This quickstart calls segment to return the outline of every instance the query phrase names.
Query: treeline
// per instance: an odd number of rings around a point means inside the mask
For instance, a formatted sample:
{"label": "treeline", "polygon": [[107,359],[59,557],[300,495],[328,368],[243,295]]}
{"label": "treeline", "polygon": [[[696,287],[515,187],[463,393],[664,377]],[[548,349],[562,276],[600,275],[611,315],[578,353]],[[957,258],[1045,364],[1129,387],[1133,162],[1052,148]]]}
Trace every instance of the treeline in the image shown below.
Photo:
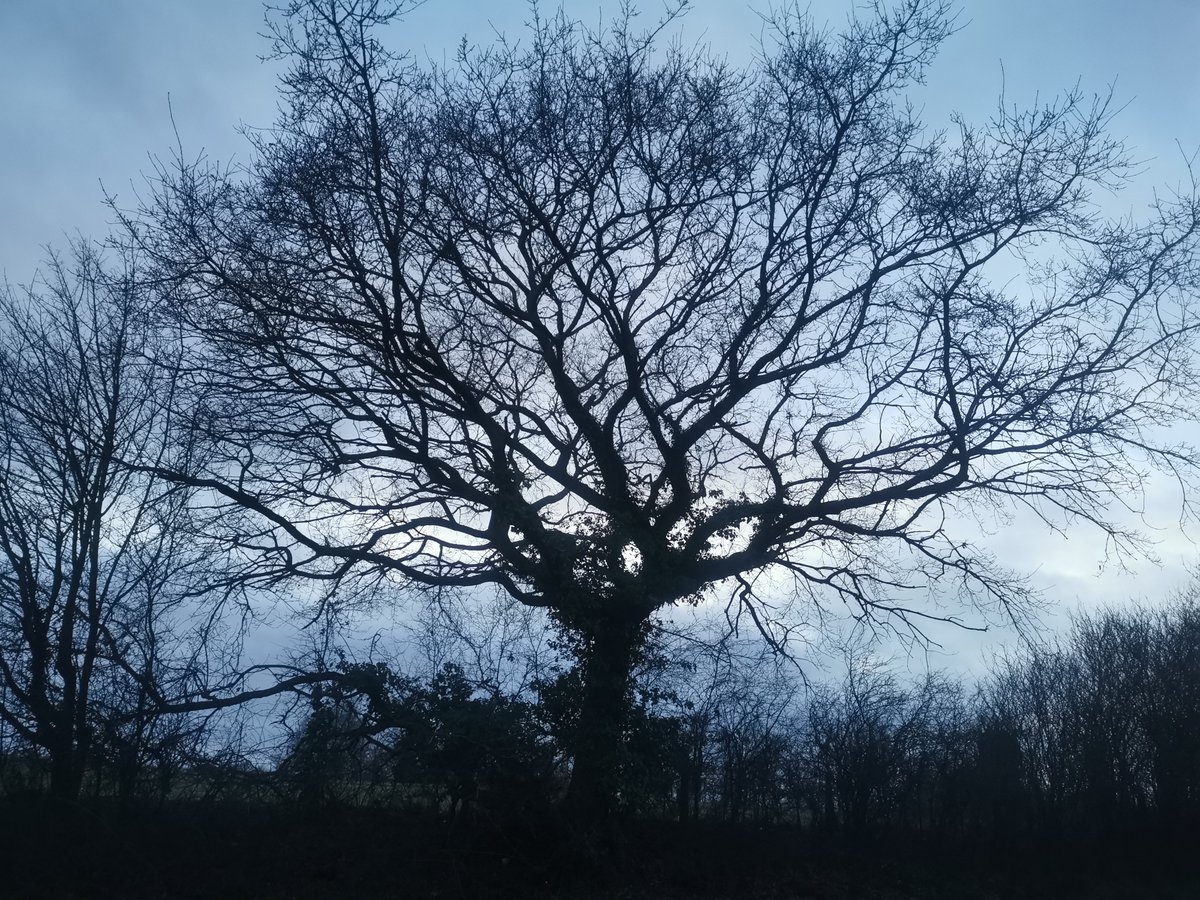
{"label": "treeline", "polygon": [[[893,668],[861,657],[849,662],[839,682],[806,686],[792,666],[766,656],[752,661],[709,649],[690,655],[661,646],[645,652],[622,747],[619,800],[625,816],[688,822],[713,821],[744,826],[787,826],[858,837],[902,833],[990,839],[1041,835],[1099,837],[1163,830],[1175,833],[1200,824],[1200,604],[1189,598],[1160,611],[1120,611],[1081,617],[1058,643],[1001,657],[975,687],[938,673],[903,679]],[[426,676],[403,676],[380,664],[341,664],[342,679],[307,692],[280,720],[292,733],[272,762],[256,761],[226,735],[223,743],[204,739],[203,719],[166,715],[137,742],[121,732],[97,730],[84,790],[152,799],[223,797],[313,807],[330,805],[417,808],[449,817],[541,817],[560,800],[568,778],[581,681],[574,667],[552,668],[518,688],[507,688],[465,663],[446,662]],[[45,757],[6,731],[0,782],[8,792],[36,787],[45,777]]]}

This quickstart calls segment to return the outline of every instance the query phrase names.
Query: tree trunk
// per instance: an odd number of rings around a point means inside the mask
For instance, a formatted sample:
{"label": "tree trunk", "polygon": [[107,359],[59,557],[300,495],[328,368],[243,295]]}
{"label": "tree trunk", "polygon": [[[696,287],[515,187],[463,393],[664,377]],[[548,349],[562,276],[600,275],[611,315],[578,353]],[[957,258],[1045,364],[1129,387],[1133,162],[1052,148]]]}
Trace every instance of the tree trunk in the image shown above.
{"label": "tree trunk", "polygon": [[605,621],[592,631],[583,661],[583,694],[575,740],[572,774],[566,798],[568,816],[582,823],[598,823],[607,820],[615,810],[618,797],[621,753],[629,708],[628,692],[634,659],[641,633],[641,622]]}
{"label": "tree trunk", "polygon": [[692,788],[691,783],[691,773],[690,760],[686,760],[679,768],[679,780],[676,797],[677,815],[679,823],[687,823],[690,817]]}
{"label": "tree trunk", "polygon": [[86,757],[84,748],[77,747],[69,737],[57,741],[50,754],[50,795],[56,799],[73,801],[79,798],[83,777],[83,769]]}

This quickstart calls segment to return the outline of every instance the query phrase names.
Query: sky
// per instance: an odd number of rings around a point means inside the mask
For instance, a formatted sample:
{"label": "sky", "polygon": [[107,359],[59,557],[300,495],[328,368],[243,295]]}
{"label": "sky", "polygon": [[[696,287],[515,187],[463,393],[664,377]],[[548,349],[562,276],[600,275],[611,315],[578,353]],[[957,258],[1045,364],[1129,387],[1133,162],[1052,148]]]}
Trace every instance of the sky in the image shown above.
{"label": "sky", "polygon": [[[120,205],[133,205],[154,157],[169,157],[178,144],[186,155],[244,161],[249,153],[238,126],[269,126],[275,117],[277,64],[260,59],[268,50],[261,6],[254,0],[0,0],[0,272],[11,284],[28,282],[47,246],[62,246],[69,235],[104,236],[113,218],[102,201],[107,192]],[[1078,84],[1088,93],[1112,91],[1121,110],[1112,127],[1144,165],[1135,186],[1108,202],[1114,215],[1141,215],[1154,190],[1187,180],[1186,158],[1200,150],[1200,73],[1194,63],[1200,31],[1200,1],[1181,0],[964,0],[959,7],[960,31],[950,39],[915,100],[928,125],[949,124],[948,114],[957,109],[967,120],[984,121],[995,108],[1002,90],[1007,103],[1026,106]],[[1055,606],[1047,627],[1062,623],[1066,612],[1141,598],[1154,602],[1185,586],[1200,550],[1178,526],[1178,495],[1169,483],[1152,481],[1145,516],[1161,565],[1137,560],[1127,572],[1104,560],[1104,545],[1095,533],[1072,527],[1056,537],[1031,518],[1019,518],[980,538],[1007,565],[1028,573]],[[389,30],[392,46],[439,60],[451,56],[459,42],[488,44],[499,31],[516,37],[530,14],[530,4],[505,0],[429,0]],[[706,42],[734,63],[750,59],[767,2],[694,0],[680,27],[686,40]],[[936,630],[959,655],[947,662],[953,668],[1012,638],[1001,630],[983,638]],[[593,23],[618,11],[614,0],[569,0],[567,13]],[[849,0],[815,0],[807,7],[816,19],[837,27],[854,9]],[[647,23],[662,13],[662,0],[637,3]]]}

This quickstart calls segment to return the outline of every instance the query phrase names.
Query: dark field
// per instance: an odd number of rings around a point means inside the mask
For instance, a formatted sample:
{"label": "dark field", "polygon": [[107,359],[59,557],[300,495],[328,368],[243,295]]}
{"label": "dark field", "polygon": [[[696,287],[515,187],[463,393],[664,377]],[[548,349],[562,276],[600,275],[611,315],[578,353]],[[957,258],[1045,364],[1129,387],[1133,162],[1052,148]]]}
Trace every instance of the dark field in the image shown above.
{"label": "dark field", "polygon": [[321,898],[663,897],[744,898],[1003,898],[1015,897],[1186,898],[1200,897],[1200,876],[1183,835],[1136,842],[1009,844],[898,841],[881,838],[840,841],[783,828],[757,829],[644,822],[625,823],[603,838],[584,838],[558,821],[454,823],[410,813],[346,808],[303,814],[276,808],[218,805],[129,810],[24,799],[0,803],[0,856],[4,861],[4,896],[16,898],[260,898],[266,900]]}

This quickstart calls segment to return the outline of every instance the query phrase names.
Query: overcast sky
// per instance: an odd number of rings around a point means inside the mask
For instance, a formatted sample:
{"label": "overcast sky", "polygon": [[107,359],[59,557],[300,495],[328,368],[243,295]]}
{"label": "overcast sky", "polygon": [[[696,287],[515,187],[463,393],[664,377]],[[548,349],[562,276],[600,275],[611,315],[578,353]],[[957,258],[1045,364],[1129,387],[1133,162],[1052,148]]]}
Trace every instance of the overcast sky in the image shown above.
{"label": "overcast sky", "polygon": [[[170,107],[186,155],[204,150],[215,159],[247,158],[238,125],[267,126],[275,118],[274,65],[258,60],[268,49],[257,0],[0,0],[0,106],[4,132],[0,147],[0,270],[11,283],[28,281],[46,244],[60,245],[68,232],[100,237],[109,229],[100,186],[130,205],[152,155],[170,155],[175,142]],[[1187,176],[1185,157],[1200,148],[1200,78],[1195,61],[1200,38],[1200,1],[1179,0],[966,0],[961,5],[961,30],[947,45],[917,100],[929,125],[944,124],[951,109],[980,122],[994,109],[1002,87],[1009,102],[1024,106],[1079,83],[1089,93],[1113,89],[1122,110],[1113,128],[1147,165],[1135,188],[1113,201],[1113,212],[1140,214],[1155,187],[1176,185]],[[1051,538],[1038,523],[1021,519],[986,539],[1002,559],[1034,574],[1035,582],[1066,609],[1135,597],[1155,599],[1184,584],[1198,548],[1175,526],[1179,503],[1169,485],[1155,482],[1148,517],[1158,536],[1162,567],[1141,563],[1130,573],[1098,570],[1104,551],[1095,534],[1076,530]],[[516,36],[530,13],[527,3],[430,0],[390,30],[396,45],[440,59],[451,54],[462,37],[474,44],[488,43],[497,30]],[[765,3],[742,4],[736,0],[695,0],[682,28],[689,39],[704,39],[735,62],[750,57]],[[853,8],[849,0],[813,0],[812,15],[837,26]],[[616,11],[618,3],[571,0],[567,11],[591,22]],[[647,21],[663,10],[660,0],[639,3]]]}

